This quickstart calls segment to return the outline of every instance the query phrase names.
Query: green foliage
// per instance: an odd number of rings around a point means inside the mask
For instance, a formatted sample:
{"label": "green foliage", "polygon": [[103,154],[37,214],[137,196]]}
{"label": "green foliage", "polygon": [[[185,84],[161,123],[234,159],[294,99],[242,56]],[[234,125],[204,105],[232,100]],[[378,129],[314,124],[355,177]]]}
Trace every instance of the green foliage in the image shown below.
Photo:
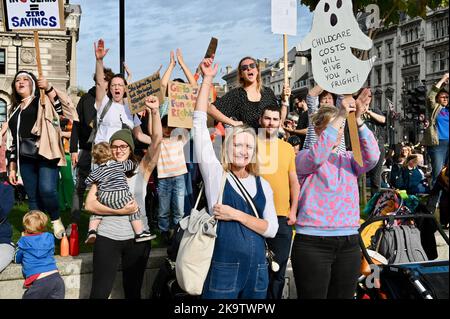
{"label": "green foliage", "polygon": [[[380,18],[385,20],[386,24],[393,23],[398,23],[400,15],[399,12],[403,12],[411,17],[415,17],[419,16],[424,18],[426,14],[426,8],[427,6],[433,9],[440,7],[449,7],[449,0],[389,0],[391,1],[383,0],[353,0],[353,8],[355,13],[363,9],[370,4],[377,4],[380,9]],[[319,2],[319,0],[300,0],[300,3],[308,7],[313,12]]]}

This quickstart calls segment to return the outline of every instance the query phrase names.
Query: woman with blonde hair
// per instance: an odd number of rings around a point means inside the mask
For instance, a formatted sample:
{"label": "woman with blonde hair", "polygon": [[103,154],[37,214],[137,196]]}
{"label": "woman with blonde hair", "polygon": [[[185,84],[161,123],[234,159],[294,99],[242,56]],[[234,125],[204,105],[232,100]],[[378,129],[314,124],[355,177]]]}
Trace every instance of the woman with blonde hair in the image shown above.
{"label": "woman with blonde hair", "polygon": [[[240,86],[233,89],[213,103],[208,106],[208,114],[218,121],[233,126],[244,124],[248,125],[256,130],[259,126],[259,118],[262,110],[267,106],[279,105],[276,97],[273,91],[269,88],[262,85],[261,80],[260,66],[256,59],[247,56],[241,59],[238,65],[238,79]],[[288,104],[286,95],[281,108],[281,119],[283,124],[286,117]]]}
{"label": "woman with blonde hair", "polygon": [[[376,165],[380,152],[374,136],[361,119],[369,92],[365,90],[356,102],[351,96],[344,97],[340,109],[333,106],[323,105],[312,118],[318,141],[309,148],[299,152],[296,159],[297,173],[301,187],[299,199],[295,238],[292,250],[292,263],[298,296],[302,299],[312,299],[338,298],[351,299],[355,292],[360,266],[360,251],[358,242],[359,210],[358,175],[367,172]],[[352,152],[337,153],[337,149],[344,133],[344,127],[348,114],[354,110],[356,114],[363,163],[362,167],[356,162]]]}
{"label": "woman with blonde hair", "polygon": [[[204,284],[202,297],[206,299],[262,299],[266,298],[268,284],[268,268],[265,255],[265,237],[274,237],[278,228],[278,224],[273,199],[273,193],[269,183],[257,175],[256,151],[256,136],[253,129],[245,126],[238,126],[228,130],[222,152],[222,163],[214,156],[214,152],[206,125],[209,89],[217,70],[217,65],[212,68],[213,59],[203,59],[201,66],[204,78],[200,89],[194,114],[193,134],[194,138],[194,149],[204,181],[209,212],[218,220],[217,235],[210,269]],[[221,177],[224,173],[226,178],[221,205],[217,203],[221,190]],[[256,208],[257,214],[253,211],[251,202],[246,200],[245,191],[250,198]]]}

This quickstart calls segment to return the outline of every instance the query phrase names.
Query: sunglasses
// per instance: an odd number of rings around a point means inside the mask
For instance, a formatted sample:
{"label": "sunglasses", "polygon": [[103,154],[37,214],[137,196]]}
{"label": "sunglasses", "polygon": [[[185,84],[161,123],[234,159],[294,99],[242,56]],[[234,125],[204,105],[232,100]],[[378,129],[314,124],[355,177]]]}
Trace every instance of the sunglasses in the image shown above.
{"label": "sunglasses", "polygon": [[256,63],[251,63],[247,65],[241,65],[240,68],[241,71],[247,71],[249,69],[255,69],[256,67]]}

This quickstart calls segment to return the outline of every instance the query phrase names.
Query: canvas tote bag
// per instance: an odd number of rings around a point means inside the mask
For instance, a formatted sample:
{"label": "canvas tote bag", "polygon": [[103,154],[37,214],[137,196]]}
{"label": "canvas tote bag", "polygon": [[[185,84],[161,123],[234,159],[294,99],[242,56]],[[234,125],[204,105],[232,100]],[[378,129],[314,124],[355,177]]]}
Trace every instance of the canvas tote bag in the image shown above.
{"label": "canvas tote bag", "polygon": [[[206,207],[199,211],[197,209],[203,188],[198,197],[196,203],[189,216],[184,217],[180,222],[180,226],[184,231],[180,244],[175,266],[177,282],[182,289],[191,295],[201,295],[203,288],[210,266],[214,248],[216,235],[217,221],[214,217],[208,214]],[[222,176],[218,202],[220,204],[222,203],[223,191],[227,175],[225,171]]]}

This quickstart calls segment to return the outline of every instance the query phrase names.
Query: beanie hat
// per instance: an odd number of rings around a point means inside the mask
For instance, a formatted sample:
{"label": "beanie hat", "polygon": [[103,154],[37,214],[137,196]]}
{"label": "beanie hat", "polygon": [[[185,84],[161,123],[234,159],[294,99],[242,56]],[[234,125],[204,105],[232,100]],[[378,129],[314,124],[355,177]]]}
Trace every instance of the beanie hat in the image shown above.
{"label": "beanie hat", "polygon": [[122,129],[117,131],[111,136],[110,140],[110,144],[112,144],[113,141],[117,140],[121,140],[127,143],[130,147],[132,152],[134,152],[135,147],[132,135],[130,130],[128,129]]}

